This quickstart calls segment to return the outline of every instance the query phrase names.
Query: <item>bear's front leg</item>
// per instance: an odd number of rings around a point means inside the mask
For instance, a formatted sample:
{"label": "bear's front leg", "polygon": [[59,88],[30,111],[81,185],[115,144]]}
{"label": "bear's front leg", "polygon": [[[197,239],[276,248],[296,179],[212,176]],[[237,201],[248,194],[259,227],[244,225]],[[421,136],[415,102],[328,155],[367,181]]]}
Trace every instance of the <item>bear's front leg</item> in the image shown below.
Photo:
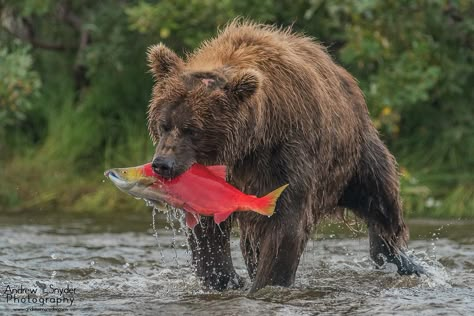
{"label": "bear's front leg", "polygon": [[193,231],[188,230],[188,240],[192,254],[192,263],[195,267],[197,276],[200,278],[206,288],[221,291],[230,288],[238,288],[243,286],[243,282],[234,269],[231,256],[230,245],[231,217],[219,225],[215,224],[212,217],[201,217],[201,222],[194,227]]}
{"label": "bear's front leg", "polygon": [[312,224],[302,210],[296,211],[283,210],[280,208],[265,224],[265,226],[259,238],[258,259],[255,277],[250,293],[255,292],[268,285],[283,286],[290,286],[294,283],[296,273],[300,259],[310,234]]}

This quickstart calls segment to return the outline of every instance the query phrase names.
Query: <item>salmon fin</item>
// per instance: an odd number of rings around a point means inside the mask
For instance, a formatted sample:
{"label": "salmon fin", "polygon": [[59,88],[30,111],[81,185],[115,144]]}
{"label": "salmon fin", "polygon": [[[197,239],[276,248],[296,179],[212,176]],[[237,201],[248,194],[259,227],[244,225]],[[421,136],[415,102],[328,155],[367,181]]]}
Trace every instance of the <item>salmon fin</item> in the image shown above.
{"label": "salmon fin", "polygon": [[251,209],[258,213],[262,215],[265,215],[270,217],[274,213],[276,205],[276,203],[278,199],[284,190],[287,188],[288,184],[285,184],[266,195],[262,197],[257,199],[255,203],[255,206]]}
{"label": "salmon fin", "polygon": [[217,224],[219,224],[227,219],[233,212],[233,211],[229,212],[223,213],[218,213],[214,214],[214,222]]}
{"label": "salmon fin", "polygon": [[185,212],[185,217],[186,225],[191,229],[193,229],[197,224],[200,220],[200,216],[197,214],[189,212]]}
{"label": "salmon fin", "polygon": [[227,168],[225,165],[215,165],[213,166],[207,166],[206,168],[214,175],[222,179],[226,180],[226,176]]}

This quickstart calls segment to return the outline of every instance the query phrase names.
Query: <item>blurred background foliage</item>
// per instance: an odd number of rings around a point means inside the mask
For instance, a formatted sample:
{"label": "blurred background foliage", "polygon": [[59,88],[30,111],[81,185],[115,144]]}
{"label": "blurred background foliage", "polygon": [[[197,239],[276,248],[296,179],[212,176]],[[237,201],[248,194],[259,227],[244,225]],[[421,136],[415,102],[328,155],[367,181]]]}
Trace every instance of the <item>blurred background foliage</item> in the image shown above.
{"label": "blurred background foliage", "polygon": [[474,2],[470,0],[360,0],[291,0],[234,1],[228,0],[163,0],[159,1],[125,0],[82,1],[70,0],[0,0],[0,178],[0,210],[57,209],[68,211],[114,211],[118,209],[145,209],[144,204],[118,192],[110,183],[104,183],[102,171],[109,167],[141,164],[152,157],[153,148],[147,133],[145,118],[152,80],[146,69],[145,54],[147,47],[160,41],[184,55],[212,36],[230,20],[238,16],[289,27],[312,36],[327,45],[332,56],[358,79],[367,99],[371,115],[384,140],[397,157],[400,165],[405,212],[411,216],[446,217],[474,217]]}

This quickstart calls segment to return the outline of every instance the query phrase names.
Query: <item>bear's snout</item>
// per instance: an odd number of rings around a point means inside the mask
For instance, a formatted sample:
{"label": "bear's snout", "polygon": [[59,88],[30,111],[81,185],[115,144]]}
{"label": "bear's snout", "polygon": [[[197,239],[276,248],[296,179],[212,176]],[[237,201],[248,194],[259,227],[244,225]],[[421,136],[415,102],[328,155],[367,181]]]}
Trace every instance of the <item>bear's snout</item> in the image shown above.
{"label": "bear's snout", "polygon": [[166,178],[171,178],[173,173],[173,171],[175,164],[175,159],[170,157],[155,157],[152,163],[152,169],[158,174]]}

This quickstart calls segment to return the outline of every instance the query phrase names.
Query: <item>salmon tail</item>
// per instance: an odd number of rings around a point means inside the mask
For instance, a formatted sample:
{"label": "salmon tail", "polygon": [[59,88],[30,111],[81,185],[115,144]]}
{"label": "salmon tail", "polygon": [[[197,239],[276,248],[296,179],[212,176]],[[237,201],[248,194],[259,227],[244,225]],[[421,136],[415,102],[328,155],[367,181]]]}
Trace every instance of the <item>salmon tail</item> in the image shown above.
{"label": "salmon tail", "polygon": [[254,206],[251,209],[256,212],[262,215],[269,216],[273,215],[274,211],[275,211],[276,203],[283,191],[287,188],[288,184],[285,184],[266,195],[260,198],[256,199]]}

